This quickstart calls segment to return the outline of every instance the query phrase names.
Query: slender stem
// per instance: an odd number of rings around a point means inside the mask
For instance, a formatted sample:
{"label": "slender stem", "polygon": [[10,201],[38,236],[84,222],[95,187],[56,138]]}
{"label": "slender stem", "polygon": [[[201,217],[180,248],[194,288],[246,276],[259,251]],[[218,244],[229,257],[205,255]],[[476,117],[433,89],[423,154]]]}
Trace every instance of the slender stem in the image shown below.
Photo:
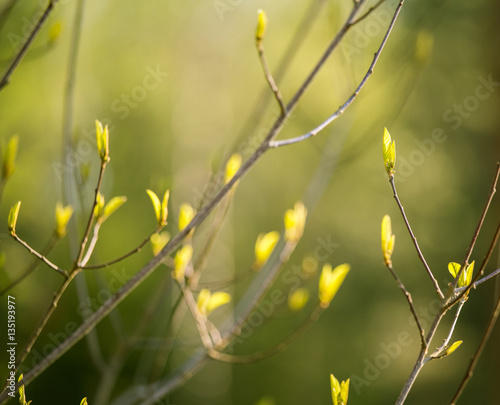
{"label": "slender stem", "polygon": [[[341,106],[327,119],[318,126],[309,132],[300,136],[288,139],[273,141],[270,146],[274,148],[299,143],[316,135],[323,130],[336,119],[340,117],[356,98],[374,71],[375,66],[377,63],[389,37],[398,17],[405,0],[401,0],[397,7],[390,24],[378,49],[374,56],[372,61],[365,75],[352,95],[347,99],[345,103]],[[346,31],[359,20],[355,22],[344,26]]]}
{"label": "slender stem", "polygon": [[203,344],[206,349],[209,350],[213,347],[213,343],[207,328],[207,324],[206,319],[200,312],[198,308],[197,304],[192,292],[189,287],[184,284],[180,286],[183,295],[189,309],[194,319]]}
{"label": "slender stem", "polygon": [[475,245],[487,213],[494,195],[496,192],[496,186],[498,182],[500,175],[500,160],[497,164],[496,170],[493,182],[486,202],[482,212],[471,242],[467,250],[459,272],[456,276],[450,288],[449,292],[449,296],[451,296],[458,283],[460,277],[468,264],[471,255]]}
{"label": "slender stem", "polygon": [[400,200],[399,199],[395,185],[394,176],[390,176],[389,179],[393,192],[393,195],[396,201],[410,235],[414,245],[417,251],[418,256],[422,262],[434,286],[435,290],[441,300],[444,296],[438,284],[421,251],[416,238],[412,230]]}
{"label": "slender stem", "polygon": [[42,261],[48,266],[52,269],[56,271],[67,279],[69,275],[66,271],[60,268],[49,260],[43,255],[39,253],[30,246],[24,241],[18,237],[16,233],[10,233],[14,240],[15,240],[28,250],[30,253]]}
{"label": "slender stem", "polygon": [[500,314],[500,296],[496,304],[495,308],[489,320],[488,325],[480,343],[473,356],[466,372],[457,390],[450,403],[450,405],[455,405],[457,401],[463,392],[467,384],[472,377],[474,370],[483,351],[489,339],[497,321]]}
{"label": "slender stem", "polygon": [[40,335],[43,329],[53,313],[57,306],[59,301],[66,289],[78,272],[74,270],[64,281],[59,288],[55,293],[50,305],[44,316],[38,325],[37,329],[34,331],[20,355],[16,361],[16,370],[22,363],[30,352],[34,344]]}
{"label": "slender stem", "polygon": [[395,404],[396,405],[402,405],[406,399],[419,373],[425,364],[429,359],[426,357],[430,343],[431,342],[438,327],[446,311],[441,308],[439,312],[437,313],[433,322],[426,337],[425,342],[425,347],[421,347],[417,360]]}
{"label": "slender stem", "polygon": [[95,216],[95,208],[98,203],[98,194],[99,194],[105,169],[108,161],[101,161],[100,171],[95,191],[93,204],[88,220],[84,235],[81,242],[80,247],[75,263],[75,267],[83,267],[82,258],[84,254],[88,239],[92,226]]}
{"label": "slender stem", "polygon": [[22,60],[39,31],[53,9],[56,2],[56,0],[49,0],[44,12],[38,20],[30,33],[26,39],[23,45],[14,57],[12,61],[2,76],[0,80],[0,91],[8,84],[12,75]]}
{"label": "slender stem", "polygon": [[141,251],[144,246],[148,243],[153,235],[161,231],[163,227],[159,227],[149,235],[135,248],[119,257],[109,261],[103,263],[92,265],[84,265],[83,268],[85,270],[91,270],[103,268],[108,267],[121,261]]}
{"label": "slender stem", "polygon": [[366,18],[383,3],[386,1],[384,0],[379,0],[376,4],[372,6],[362,15],[355,20],[352,24],[353,25],[354,25],[360,22]]}
{"label": "slender stem", "polygon": [[405,296],[408,302],[411,311],[416,323],[421,338],[421,342],[422,348],[426,346],[425,335],[424,329],[421,324],[413,303],[411,294],[408,292],[401,280],[395,271],[393,270],[392,263],[388,262],[386,265],[390,272],[392,276]]}
{"label": "slender stem", "polygon": [[438,358],[442,352],[446,349],[451,339],[455,329],[460,313],[466,301],[462,300],[458,306],[451,326],[448,335],[441,346],[435,351],[436,356],[430,356]]}
{"label": "slender stem", "polygon": [[264,47],[261,40],[257,42],[257,47],[258,53],[266,79],[279,105],[281,111],[281,115],[284,116],[286,115],[286,108],[283,102],[281,94],[277,86],[268,66],[266,57],[265,56]]}
{"label": "slender stem", "polygon": [[[19,277],[15,279],[8,285],[4,289],[0,291],[0,296],[4,295],[8,291],[15,286],[21,282],[37,268],[40,262],[35,259],[31,264]],[[50,239],[46,246],[42,251],[41,255],[45,257],[50,253],[60,239],[54,233]]]}

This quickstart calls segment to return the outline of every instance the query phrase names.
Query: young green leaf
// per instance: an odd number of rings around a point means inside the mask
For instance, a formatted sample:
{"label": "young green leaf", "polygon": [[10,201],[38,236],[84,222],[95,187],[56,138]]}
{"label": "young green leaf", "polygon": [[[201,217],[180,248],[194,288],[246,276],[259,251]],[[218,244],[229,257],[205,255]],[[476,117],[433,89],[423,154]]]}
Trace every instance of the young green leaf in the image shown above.
{"label": "young green leaf", "polygon": [[319,282],[319,295],[320,305],[324,308],[328,307],[330,303],[336,294],[343,282],[346,276],[350,270],[350,264],[344,264],[337,266],[333,271],[330,264],[326,263],[323,267]]}
{"label": "young green leaf", "polygon": [[68,205],[64,207],[61,202],[56,202],[56,228],[55,232],[57,237],[60,238],[64,237],[66,234],[66,228],[69,221],[74,211],[72,206]]}
{"label": "young green leaf", "polygon": [[118,197],[113,197],[105,206],[102,213],[98,220],[101,224],[120,207],[128,200],[125,196],[116,196]]}
{"label": "young green leaf", "polygon": [[162,219],[162,205],[157,195],[152,190],[148,189],[146,191],[150,198],[152,202],[154,209],[156,218],[158,225],[161,225]]}
{"label": "young green leaf", "polygon": [[4,180],[7,180],[14,172],[16,168],[16,162],[19,140],[19,136],[14,134],[9,140],[6,147],[3,155],[3,159],[2,176]]}
{"label": "young green leaf", "polygon": [[391,258],[394,247],[395,240],[395,236],[392,232],[391,223],[391,219],[389,215],[385,215],[383,218],[381,228],[381,242],[384,261],[387,266],[392,266]]}
{"label": "young green leaf", "polygon": [[236,153],[231,156],[226,165],[225,172],[225,184],[226,184],[233,178],[236,173],[240,168],[242,163],[242,158],[240,154]]}
{"label": "young green leaf", "polygon": [[178,227],[179,225],[179,231],[182,231],[191,221],[194,217],[196,213],[194,209],[191,205],[187,203],[183,203],[180,207],[179,214]]}
{"label": "young green leaf", "polygon": [[154,256],[156,256],[163,248],[168,242],[169,241],[171,236],[168,232],[162,232],[160,233],[156,233],[152,235],[150,239]]}
{"label": "young green leaf", "polygon": [[160,225],[164,227],[167,223],[168,213],[168,204],[170,192],[169,190],[166,190],[162,200],[161,206],[160,221],[161,219]]}
{"label": "young green leaf", "polygon": [[395,172],[394,169],[396,158],[395,141],[392,141],[391,136],[387,128],[384,128],[383,141],[383,154],[384,164],[387,172],[390,177],[393,177]]}
{"label": "young green leaf", "polygon": [[21,201],[18,201],[15,205],[11,207],[8,218],[8,230],[11,235],[15,235],[15,229],[20,209]]}
{"label": "young green leaf", "polygon": [[[474,268],[475,260],[469,265],[468,265],[462,273],[458,281],[457,286],[461,288],[466,287],[471,283]],[[460,272],[461,264],[454,262],[450,262],[448,265],[448,269],[451,274],[455,279]]]}
{"label": "young green leaf", "polygon": [[463,342],[462,340],[454,342],[451,346],[449,346],[445,352],[442,357],[447,356],[453,353]]}
{"label": "young green leaf", "polygon": [[80,405],[88,405],[87,398],[88,397],[84,397],[81,401]]}
{"label": "young green leaf", "polygon": [[[26,397],[25,385],[21,385],[18,390],[19,394],[19,404],[22,405],[30,405],[32,401],[27,402]],[[23,374],[20,374],[18,381],[21,381],[23,378]]]}
{"label": "young green leaf", "polygon": [[258,16],[258,21],[256,31],[256,42],[259,43],[263,40],[267,26],[267,17],[265,12],[261,9],[260,8],[257,12]]}
{"label": "young green leaf", "polygon": [[210,297],[206,307],[206,311],[207,315],[208,315],[217,308],[231,301],[231,296],[229,293],[223,292],[216,292],[210,295]]}
{"label": "young green leaf", "polygon": [[105,204],[105,199],[103,195],[99,192],[96,197],[96,203],[94,207],[94,216],[98,221],[103,214],[103,212]]}
{"label": "young green leaf", "polygon": [[288,306],[290,310],[295,311],[300,311],[307,303],[309,299],[310,294],[308,288],[298,288],[298,289],[290,291],[288,298]]}
{"label": "young green leaf", "polygon": [[263,233],[258,235],[254,250],[255,252],[255,260],[253,266],[254,270],[259,271],[267,261],[269,257],[273,251],[280,237],[280,233],[273,231],[265,234]]}
{"label": "young green leaf", "polygon": [[291,242],[298,242],[302,236],[305,226],[307,215],[307,210],[303,203],[299,201],[300,202],[295,203],[294,208],[290,209],[285,212],[284,220],[285,230],[285,240]]}
{"label": "young green leaf", "polygon": [[174,263],[175,267],[172,273],[173,278],[180,283],[184,281],[185,273],[188,266],[191,260],[193,252],[193,248],[191,244],[187,244],[177,251],[176,255],[174,259]]}
{"label": "young green leaf", "polygon": [[109,130],[107,125],[103,127],[102,123],[98,120],[95,121],[96,127],[96,136],[97,146],[98,152],[102,162],[109,162]]}
{"label": "young green leaf", "polygon": [[350,378],[340,383],[331,373],[330,378],[332,398],[333,405],[347,405]]}

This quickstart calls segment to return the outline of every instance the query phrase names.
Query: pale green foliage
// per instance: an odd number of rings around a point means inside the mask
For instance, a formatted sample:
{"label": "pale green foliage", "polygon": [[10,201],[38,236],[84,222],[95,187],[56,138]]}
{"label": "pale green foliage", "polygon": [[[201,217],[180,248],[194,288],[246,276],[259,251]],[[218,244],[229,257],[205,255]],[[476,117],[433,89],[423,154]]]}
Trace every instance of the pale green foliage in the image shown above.
{"label": "pale green foliage", "polygon": [[99,120],[95,120],[96,128],[96,135],[97,149],[102,162],[109,162],[109,130],[107,124],[104,128],[102,124]]}
{"label": "pale green foliage", "polygon": [[271,232],[259,234],[256,241],[254,250],[255,254],[255,260],[253,266],[254,270],[258,271],[267,261],[274,249],[280,237],[279,233],[275,231],[271,231]]}
{"label": "pale green foliage", "polygon": [[257,12],[258,16],[258,20],[256,30],[256,39],[257,43],[259,43],[263,40],[267,26],[267,17],[265,12],[261,9],[260,8]]}
{"label": "pale green foliage", "polygon": [[63,238],[66,234],[66,228],[69,221],[74,211],[71,205],[64,206],[59,201],[56,205],[56,215],[55,213],[56,221],[56,229],[55,231],[58,238]]}
{"label": "pale green foliage", "polygon": [[180,205],[179,215],[179,219],[178,224],[180,232],[182,230],[189,224],[196,214],[196,212],[194,208],[188,203],[184,203]]}
{"label": "pale green foliage", "polygon": [[216,292],[212,294],[209,289],[202,289],[199,294],[197,300],[197,305],[199,310],[202,315],[207,316],[213,311],[217,308],[231,301],[231,295],[225,292]]}
{"label": "pale green foliage", "polygon": [[393,141],[389,132],[386,127],[384,129],[383,140],[383,154],[384,164],[387,172],[390,177],[394,176],[395,171],[394,171],[396,156],[395,141]]}
{"label": "pale green foliage", "polygon": [[392,232],[391,223],[391,219],[389,215],[384,215],[381,226],[381,242],[384,261],[386,265],[392,265],[391,258],[394,247],[395,241],[395,236]]}
{"label": "pale green foliage", "polygon": [[285,234],[285,240],[297,243],[302,236],[305,226],[307,215],[307,210],[303,203],[299,201],[300,202],[295,203],[294,208],[286,211],[284,216]]}
{"label": "pale green foliage", "polygon": [[[475,260],[469,265],[467,266],[463,272],[462,272],[458,281],[458,287],[467,287],[471,283],[474,267]],[[448,263],[448,269],[451,275],[456,278],[460,271],[461,267],[460,263],[453,262]]]}
{"label": "pale green foliage", "polygon": [[346,276],[350,270],[350,264],[344,264],[337,266],[333,271],[330,264],[326,263],[323,267],[319,282],[319,297],[320,303],[322,307],[328,307],[330,303],[336,294],[343,282]]}
{"label": "pale green foliage", "polygon": [[8,229],[11,234],[15,234],[15,229],[20,209],[21,201],[18,201],[15,205],[11,207],[8,218]]}
{"label": "pale green foliage", "polygon": [[310,294],[308,288],[298,288],[298,289],[290,291],[288,298],[288,306],[290,310],[294,311],[298,311],[302,309],[307,303],[309,299]]}
{"label": "pale green foliage", "polygon": [[174,261],[175,266],[172,274],[173,278],[179,282],[182,282],[184,279],[186,269],[190,262],[193,254],[193,248],[191,244],[187,244],[177,251]]}
{"label": "pale green foliage", "polygon": [[3,154],[3,159],[2,176],[5,181],[12,175],[16,168],[16,162],[19,140],[19,136],[14,134],[9,140]]}
{"label": "pale green foliage", "polygon": [[154,209],[157,222],[159,226],[164,226],[167,224],[168,212],[168,204],[170,192],[169,190],[166,191],[161,202],[156,193],[149,189],[146,190],[146,191],[150,198],[152,202]]}
{"label": "pale green foliage", "polygon": [[333,374],[330,374],[330,378],[332,398],[333,405],[346,405],[348,399],[349,387],[350,379],[341,382],[340,384]]}

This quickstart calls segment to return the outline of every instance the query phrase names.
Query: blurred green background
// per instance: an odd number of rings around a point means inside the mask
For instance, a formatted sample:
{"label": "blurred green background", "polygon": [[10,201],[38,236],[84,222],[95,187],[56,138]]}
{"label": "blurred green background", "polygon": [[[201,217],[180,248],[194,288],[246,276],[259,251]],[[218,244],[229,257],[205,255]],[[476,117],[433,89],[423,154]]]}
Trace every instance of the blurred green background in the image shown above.
{"label": "blurred green background", "polygon": [[[246,272],[253,260],[253,246],[258,233],[282,229],[283,212],[301,199],[309,206],[309,219],[303,239],[274,287],[287,294],[304,257],[315,256],[319,263],[350,263],[353,268],[336,298],[317,324],[284,353],[249,366],[210,363],[161,404],[329,404],[329,373],[340,379],[352,378],[349,404],[394,403],[418,354],[418,336],[404,298],[384,266],[380,250],[380,222],[384,214],[391,214],[396,241],[393,263],[423,318],[429,321],[435,295],[401,220],[382,163],[381,142],[385,125],[397,143],[396,183],[402,200],[421,247],[443,289],[450,280],[446,263],[462,260],[488,193],[500,149],[500,75],[498,49],[498,3],[491,1],[440,1],[407,1],[372,78],[349,110],[318,136],[303,143],[269,151],[239,185],[227,219],[208,262],[202,283]],[[98,163],[94,138],[95,118],[111,126],[111,158],[102,189],[107,199],[124,194],[129,200],[103,227],[93,263],[109,260],[135,247],[156,227],[146,189],[171,190],[169,232],[175,235],[178,209],[184,201],[196,206],[219,187],[213,182],[229,155],[237,150],[247,159],[279,112],[266,85],[253,42],[257,8],[265,8],[269,21],[265,42],[267,58],[285,100],[290,99],[347,16],[353,1],[154,1],[85,1],[74,95],[73,139],[76,151],[64,162],[62,127],[70,45],[76,1],[60,1],[9,84],[0,94],[0,137],[4,142],[15,133],[20,135],[18,166],[4,193],[0,213],[3,219],[16,201],[22,201],[17,233],[33,247],[42,250],[54,227],[54,206],[62,197],[61,174],[89,171],[79,186],[78,227],[83,228],[95,185]],[[174,340],[164,332],[178,289],[169,283],[170,271],[163,265],[98,326],[92,338],[79,343],[26,389],[34,404],[78,403],[86,395],[94,405],[116,346],[134,331],[156,293],[162,297],[154,317],[128,356],[112,390],[111,398],[177,369],[199,346],[196,329],[187,314]],[[388,1],[346,36],[299,105],[279,138],[293,137],[309,131],[333,113],[352,92],[370,64],[396,2]],[[451,357],[426,365],[406,403],[444,404],[451,399],[485,328],[499,285],[495,280],[472,292],[463,310],[453,339],[465,342]],[[68,290],[27,362],[29,366],[82,322],[83,307],[95,310],[152,256],[149,246],[135,256],[109,269],[88,273]],[[10,292],[17,300],[17,342],[24,343],[48,306],[61,277],[43,266]],[[498,404],[500,369],[499,330],[497,326],[460,403]],[[288,334],[313,306],[312,301],[300,314],[291,313],[284,304],[274,307],[264,325],[256,329],[245,343],[233,347],[236,355],[270,347]],[[45,2],[25,0],[16,2],[0,30],[0,59],[5,67]],[[3,288],[33,261],[27,251],[7,237],[5,229],[0,245],[5,257],[0,279]],[[500,214],[497,197],[472,256],[478,265],[484,256]],[[66,268],[71,265],[70,242],[65,238],[48,257]],[[157,346],[172,343],[172,351],[165,368],[152,372]],[[227,289],[237,302],[251,281],[247,279]],[[213,314],[216,325],[232,313],[231,305]],[[318,273],[302,282],[316,295]],[[498,246],[486,271],[500,267]],[[434,343],[438,345],[447,334],[448,315]],[[211,218],[195,238],[195,254]],[[387,365],[382,358],[400,340]],[[7,298],[3,296],[0,310],[4,319]]]}

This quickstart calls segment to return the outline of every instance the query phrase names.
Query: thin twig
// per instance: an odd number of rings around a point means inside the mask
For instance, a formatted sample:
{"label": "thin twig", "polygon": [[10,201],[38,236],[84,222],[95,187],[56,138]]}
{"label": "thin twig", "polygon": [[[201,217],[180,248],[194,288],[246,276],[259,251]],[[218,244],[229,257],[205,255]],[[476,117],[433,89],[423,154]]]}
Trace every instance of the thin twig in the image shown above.
{"label": "thin twig", "polygon": [[397,274],[393,269],[392,265],[389,261],[386,265],[390,272],[392,276],[398,285],[398,286],[404,294],[408,302],[411,311],[416,323],[420,335],[422,348],[426,346],[425,333],[413,304],[412,297],[411,295],[405,287],[401,280]]}
{"label": "thin twig", "polygon": [[207,328],[206,319],[200,312],[198,308],[197,304],[192,292],[188,286],[184,284],[185,285],[180,285],[181,290],[188,307],[194,319],[198,329],[200,337],[205,348],[210,351],[213,347],[213,343]]}
{"label": "thin twig", "polygon": [[500,298],[499,296],[494,310],[488,323],[488,325],[481,341],[472,358],[468,368],[457,390],[450,403],[450,405],[455,405],[457,401],[463,392],[467,384],[472,377],[474,370],[483,351],[489,339],[497,321],[500,314]]}
{"label": "thin twig", "polygon": [[497,162],[496,170],[493,182],[486,202],[482,212],[471,242],[467,250],[459,272],[458,273],[450,287],[448,295],[451,297],[455,289],[462,274],[465,269],[469,264],[468,262],[472,253],[487,213],[494,195],[496,192],[496,186],[498,182],[500,175],[500,162]]}
{"label": "thin twig", "polygon": [[427,361],[430,359],[426,358],[429,346],[446,311],[441,308],[437,314],[426,336],[425,343],[426,341],[425,347],[421,347],[417,360],[395,404],[396,405],[402,405],[406,399],[418,375]]}
{"label": "thin twig", "polygon": [[268,66],[266,57],[265,56],[264,47],[262,41],[257,41],[257,48],[260,61],[267,81],[279,105],[281,111],[281,115],[284,116],[286,115],[286,107],[283,102],[281,94],[277,86]]}
{"label": "thin twig", "polygon": [[108,161],[101,160],[100,170],[96,188],[95,189],[94,199],[90,214],[88,220],[84,235],[82,239],[77,257],[75,261],[75,267],[83,267],[82,260],[85,250],[90,232],[91,232],[92,226],[95,216],[95,208],[98,203],[98,197],[100,190],[105,169]]}
{"label": "thin twig", "polygon": [[8,84],[12,75],[22,60],[39,31],[53,9],[53,8],[57,0],[49,0],[46,9],[36,23],[23,45],[20,49],[16,54],[0,80],[0,90]]}
{"label": "thin twig", "polygon": [[456,312],[454,316],[453,321],[448,334],[446,338],[444,340],[441,346],[435,350],[435,352],[429,357],[432,359],[436,359],[442,357],[443,353],[447,348],[452,337],[458,320],[459,316],[464,304],[465,304],[466,300],[465,299],[460,301],[460,303],[457,308]]}
{"label": "thin twig", "polygon": [[[34,259],[30,266],[17,278],[13,280],[13,281],[2,290],[0,292],[0,296],[1,296],[21,282],[37,268],[40,262],[38,260]],[[42,251],[41,255],[45,257],[50,253],[60,239],[54,233],[50,239],[46,246]]]}
{"label": "thin twig", "polygon": [[390,176],[389,179],[393,192],[393,195],[396,201],[410,235],[414,245],[417,251],[418,256],[422,262],[434,286],[435,290],[438,295],[440,299],[445,298],[439,286],[437,281],[427,263],[421,251],[416,238],[412,230],[406,215],[403,207],[399,199],[395,185],[394,176]]}
{"label": "thin twig", "polygon": [[93,270],[108,267],[121,261],[141,251],[144,246],[148,243],[153,235],[161,231],[163,227],[159,227],[148,236],[136,247],[130,251],[117,258],[106,262],[93,265],[84,265],[83,268],[85,270]]}
{"label": "thin twig", "polygon": [[352,24],[353,25],[357,24],[366,18],[383,3],[387,0],[379,0],[376,4],[372,6],[362,15],[355,20]]}
{"label": "thin twig", "polygon": [[[288,139],[273,141],[270,146],[274,148],[293,144],[301,142],[314,136],[323,130],[336,119],[340,117],[356,98],[374,71],[375,66],[377,63],[390,35],[404,3],[404,0],[401,0],[397,7],[390,24],[378,49],[374,56],[372,61],[365,75],[351,96],[347,99],[345,103],[341,106],[327,119],[318,126],[309,132],[300,136]],[[350,25],[344,26],[346,31],[354,24],[352,22]]]}
{"label": "thin twig", "polygon": [[15,240],[23,246],[33,255],[42,261],[48,266],[52,269],[56,271],[67,279],[69,276],[68,272],[60,268],[49,260],[46,257],[35,250],[24,241],[20,238],[15,233],[10,233],[14,240]]}
{"label": "thin twig", "polygon": [[41,321],[39,323],[37,329],[33,332],[28,341],[26,345],[20,355],[16,361],[16,370],[22,363],[30,352],[34,344],[38,338],[49,319],[56,308],[61,297],[65,291],[67,287],[71,282],[78,272],[79,271],[73,271],[64,281],[61,285],[56,293],[54,293],[54,296],[49,307]]}

